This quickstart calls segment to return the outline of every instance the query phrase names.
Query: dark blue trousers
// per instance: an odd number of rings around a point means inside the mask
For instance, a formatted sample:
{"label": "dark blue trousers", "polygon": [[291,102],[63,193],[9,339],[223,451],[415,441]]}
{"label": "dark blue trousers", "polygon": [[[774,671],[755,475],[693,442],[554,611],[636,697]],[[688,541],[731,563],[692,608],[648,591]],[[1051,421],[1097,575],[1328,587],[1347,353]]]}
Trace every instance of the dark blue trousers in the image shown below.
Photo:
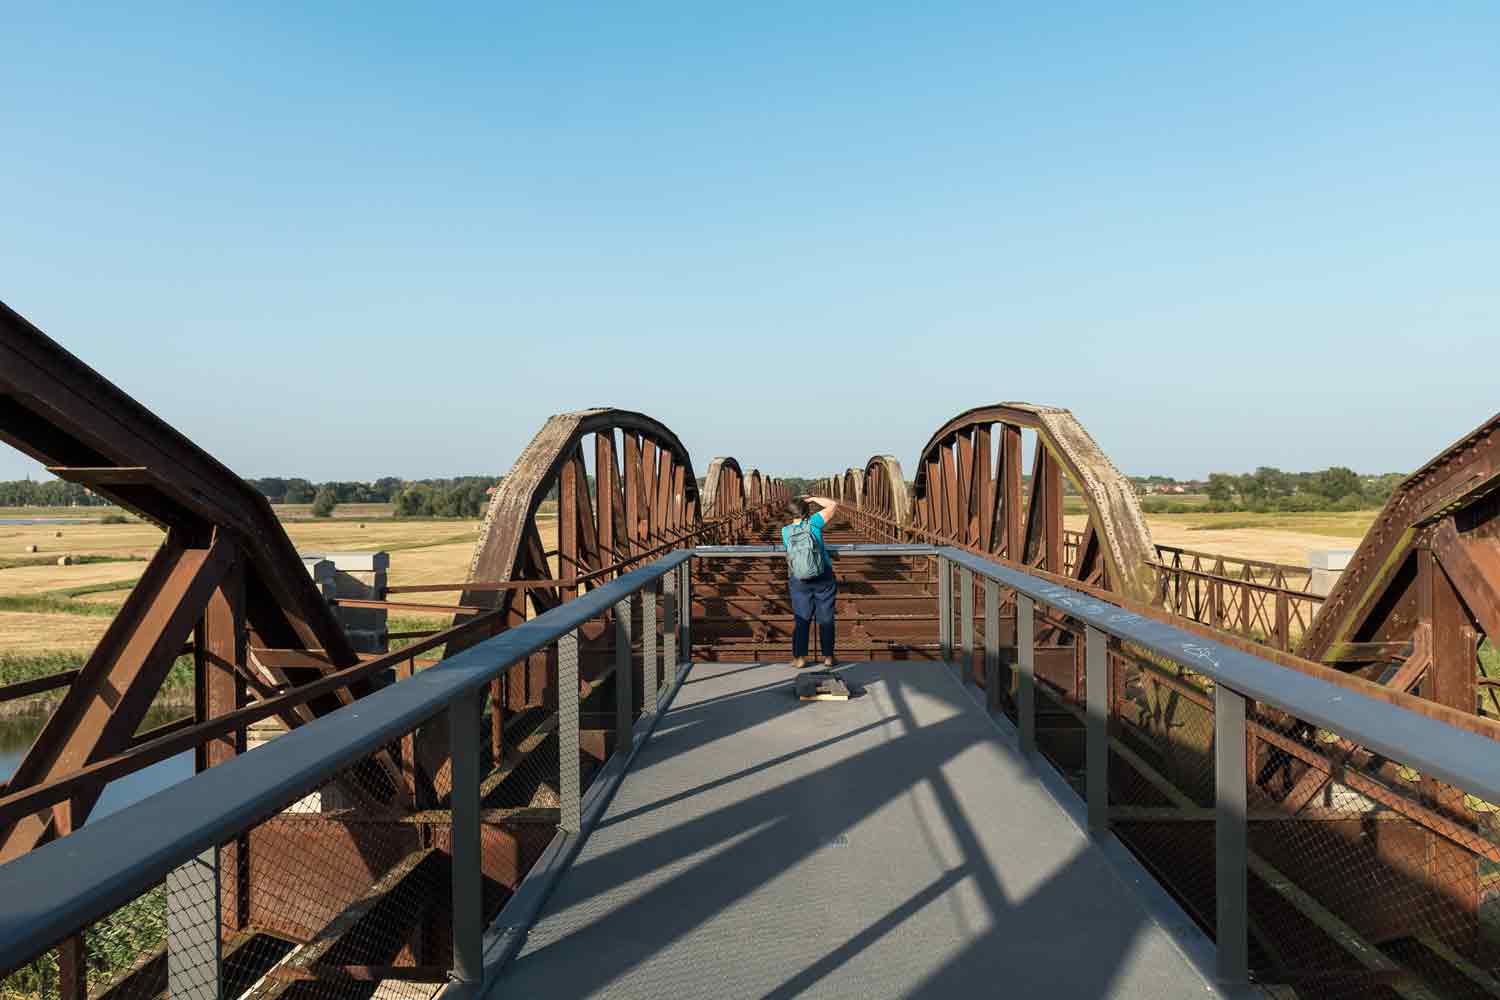
{"label": "dark blue trousers", "polygon": [[793,658],[801,658],[807,656],[811,620],[815,617],[819,625],[820,655],[824,657],[834,657],[835,625],[835,602],[837,591],[837,581],[831,568],[816,578],[805,580],[791,577],[789,581],[791,602],[795,619],[793,635]]}

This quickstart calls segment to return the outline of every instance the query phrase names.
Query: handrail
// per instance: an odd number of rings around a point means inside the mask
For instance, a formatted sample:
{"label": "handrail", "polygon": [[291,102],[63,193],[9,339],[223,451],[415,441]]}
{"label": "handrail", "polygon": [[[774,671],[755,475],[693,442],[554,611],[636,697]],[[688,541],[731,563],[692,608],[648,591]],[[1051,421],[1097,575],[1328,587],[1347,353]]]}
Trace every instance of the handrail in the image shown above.
{"label": "handrail", "polygon": [[1279,586],[1250,579],[1228,576],[1186,566],[1176,566],[1154,561],[1147,563],[1152,569],[1163,573],[1176,574],[1212,581],[1272,594],[1285,594],[1290,598],[1320,603],[1326,600],[1326,595]]}
{"label": "handrail", "polygon": [[[826,546],[831,556],[836,558],[842,554],[853,555],[931,555],[935,549],[932,545],[923,543],[833,543]],[[785,547],[779,544],[751,545],[697,546],[693,551],[697,557],[750,557],[785,553]]]}
{"label": "handrail", "polygon": [[1247,566],[1288,572],[1303,576],[1311,575],[1311,567],[1259,560],[1222,553],[1214,553],[1158,543],[1154,546],[1158,553],[1168,552],[1223,562],[1236,563]]}
{"label": "handrail", "polygon": [[[527,657],[667,578],[662,634],[677,664],[677,650],[691,648],[686,624],[672,611],[678,598],[691,609],[688,562],[695,557],[775,556],[779,545],[686,549],[638,569],[400,682],[0,867],[0,970],[23,962],[147,890],[204,848],[220,844],[285,808],[315,786],[440,713],[469,730],[452,744],[472,747],[466,759],[454,752],[454,977],[463,984],[480,984],[478,878],[478,782],[477,712],[461,709],[487,683]],[[1198,700],[1211,702],[1214,728],[1216,898],[1220,974],[1228,981],[1245,981],[1248,868],[1255,856],[1246,847],[1247,699],[1287,713],[1487,801],[1500,801],[1500,762],[1491,739],[1297,669],[1276,669],[1278,658],[1215,639],[1190,623],[1175,623],[1136,603],[1116,604],[1090,588],[951,546],[875,544],[835,547],[846,554],[933,555],[939,564],[938,617],[945,658],[954,653],[954,605],[963,624],[963,662],[974,654],[974,582],[984,581],[985,622],[998,615],[999,590],[1015,592],[1019,688],[1016,712],[1023,752],[1035,747],[1036,643],[1033,610],[1050,609],[1083,625],[1086,659],[1086,789],[1089,828],[1109,830],[1109,669],[1106,635],[1186,668],[1212,684]],[[501,936],[513,946],[529,911],[496,917]],[[999,678],[995,630],[986,625],[986,688]],[[617,619],[616,656],[629,656],[629,615]],[[615,692],[621,733],[629,728],[629,686]],[[566,657],[574,673],[559,676],[560,691],[577,684],[577,643]],[[588,833],[587,818],[580,827],[575,783],[572,825],[559,824],[559,832]],[[549,849],[553,869],[566,864],[565,851]],[[617,746],[611,767],[628,767]],[[963,569],[964,583],[955,588],[953,569]],[[459,899],[459,877],[472,898]]]}
{"label": "handrail", "polygon": [[[997,620],[1000,589],[1014,591],[1017,633],[1015,712],[1020,750],[1036,753],[1038,681],[1034,624],[1041,609],[1059,612],[1082,625],[1083,676],[1075,676],[1070,712],[1084,724],[1084,799],[1087,829],[1102,837],[1115,832],[1109,775],[1112,744],[1121,758],[1165,794],[1178,814],[1194,801],[1165,779],[1151,780],[1150,769],[1110,733],[1116,687],[1109,639],[1186,669],[1208,682],[1197,701],[1213,718],[1211,747],[1214,893],[1215,974],[1222,983],[1247,985],[1250,973],[1250,870],[1278,885],[1285,881],[1249,843],[1248,808],[1256,739],[1301,757],[1302,743],[1262,724],[1256,703],[1336,734],[1341,746],[1361,748],[1445,784],[1459,795],[1500,802],[1500,761],[1491,738],[1298,669],[1271,669],[1278,661],[1090,594],[1063,580],[1043,578],[1018,565],[996,562],[950,545],[937,549],[940,640],[944,658],[969,667],[975,652],[974,607],[975,576],[984,582],[986,702],[996,708],[1000,686],[999,661],[989,622]],[[1392,794],[1357,768],[1346,768],[1348,754],[1326,759],[1328,780],[1343,782],[1455,843],[1472,856],[1493,857],[1485,840],[1447,815]],[[1338,938],[1347,951],[1370,954],[1375,948],[1351,932]],[[954,643],[954,597],[961,599],[962,639]],[[957,588],[953,579],[955,566],[962,572]],[[1177,678],[1162,678],[1181,691]],[[1305,904],[1322,912],[1316,899]]]}
{"label": "handrail", "polygon": [[692,550],[683,550],[631,572],[445,660],[439,664],[289,732],[247,754],[238,756],[0,866],[0,970],[17,966],[146,891],[187,860],[282,809],[313,787],[480,689],[507,669],[690,561]]}
{"label": "handrail", "polygon": [[942,547],[937,554],[1110,635],[1156,653],[1250,699],[1266,703],[1339,734],[1352,743],[1363,745],[1489,801],[1500,801],[1500,755],[1494,754],[1494,741],[1296,670],[1266,669],[1276,664],[1250,653],[1102,601],[1087,594],[952,547]]}

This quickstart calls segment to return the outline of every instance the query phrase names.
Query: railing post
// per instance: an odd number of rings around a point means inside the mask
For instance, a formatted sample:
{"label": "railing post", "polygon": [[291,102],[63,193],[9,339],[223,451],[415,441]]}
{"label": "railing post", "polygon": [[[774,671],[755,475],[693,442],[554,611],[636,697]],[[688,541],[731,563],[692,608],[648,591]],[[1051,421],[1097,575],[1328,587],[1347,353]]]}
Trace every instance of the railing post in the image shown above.
{"label": "railing post", "polygon": [[571,834],[578,833],[581,826],[581,802],[579,707],[579,646],[578,633],[575,629],[558,638],[558,707],[560,828]]}
{"label": "railing post", "polygon": [[952,564],[947,557],[939,555],[937,559],[938,579],[938,602],[940,657],[945,664],[952,660],[953,646],[952,623]]}
{"label": "railing post", "polygon": [[983,581],[985,598],[984,621],[984,652],[986,700],[990,710],[998,710],[1002,705],[1000,693],[1001,683],[999,659],[999,583],[987,577]]}
{"label": "railing post", "polygon": [[1215,688],[1215,771],[1216,805],[1215,830],[1217,976],[1222,983],[1242,983],[1248,981],[1248,889],[1246,701],[1239,693],[1217,684]]}
{"label": "railing post", "polygon": [[87,978],[87,961],[84,935],[80,932],[64,940],[57,948],[59,1000],[88,1000],[89,996]]}
{"label": "railing post", "polygon": [[643,684],[642,713],[655,713],[657,705],[658,647],[656,582],[652,582],[641,590]]}
{"label": "railing post", "polygon": [[967,680],[972,672],[975,647],[974,612],[974,589],[973,570],[965,566],[960,568],[960,581],[961,591],[959,604],[961,621],[960,629],[962,660],[960,672],[961,678]]}
{"label": "railing post", "polygon": [[682,583],[681,590],[680,618],[682,625],[681,653],[684,662],[691,662],[692,656],[692,558],[681,565],[680,570]]}
{"label": "railing post", "polygon": [[1092,626],[1086,626],[1085,694],[1086,706],[1086,783],[1088,824],[1091,832],[1105,832],[1108,827],[1108,724],[1109,690],[1106,634]]}
{"label": "railing post", "polygon": [[[478,700],[482,692],[472,695],[461,695],[450,702],[447,710],[450,739],[451,771],[451,878],[453,966],[451,976],[456,983],[467,984],[471,992],[477,989],[483,977],[482,945],[483,921],[480,828],[480,713]],[[576,705],[576,679],[574,689]]]}
{"label": "railing post", "polygon": [[1275,647],[1283,651],[1290,651],[1290,616],[1289,599],[1286,591],[1277,591],[1275,605]]}
{"label": "railing post", "polygon": [[[219,850],[215,845],[169,872],[166,879],[167,915],[167,995],[178,1000],[219,1000],[222,989],[222,950],[220,932],[220,875]],[[79,972],[86,980],[86,972]]]}
{"label": "railing post", "polygon": [[[678,646],[680,634],[678,575],[675,569],[663,575],[663,620],[662,624],[663,646],[663,666],[661,683],[663,687],[669,685],[676,673],[679,654]],[[661,694],[658,690],[657,697]]]}
{"label": "railing post", "polygon": [[1035,614],[1034,599],[1018,592],[1016,596],[1018,662],[1017,719],[1020,747],[1023,754],[1032,755],[1036,750],[1035,730]]}
{"label": "railing post", "polygon": [[631,615],[633,599],[628,597],[615,605],[615,634],[616,654],[615,677],[616,705],[616,732],[614,746],[616,753],[627,753],[631,750],[633,741],[633,688]]}

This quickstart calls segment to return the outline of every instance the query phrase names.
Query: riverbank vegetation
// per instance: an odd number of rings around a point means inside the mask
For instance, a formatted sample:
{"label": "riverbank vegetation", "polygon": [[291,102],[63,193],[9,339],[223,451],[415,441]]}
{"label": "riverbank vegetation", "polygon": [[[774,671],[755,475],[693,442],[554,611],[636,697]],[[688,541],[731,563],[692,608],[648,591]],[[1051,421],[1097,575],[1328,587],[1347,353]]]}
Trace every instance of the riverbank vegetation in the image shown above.
{"label": "riverbank vegetation", "polygon": [[[165,886],[158,886],[121,907],[92,927],[84,936],[88,984],[91,994],[145,957],[160,950],[166,940],[167,924]],[[55,949],[0,980],[0,1000],[35,1000],[59,996],[61,991],[57,954]]]}

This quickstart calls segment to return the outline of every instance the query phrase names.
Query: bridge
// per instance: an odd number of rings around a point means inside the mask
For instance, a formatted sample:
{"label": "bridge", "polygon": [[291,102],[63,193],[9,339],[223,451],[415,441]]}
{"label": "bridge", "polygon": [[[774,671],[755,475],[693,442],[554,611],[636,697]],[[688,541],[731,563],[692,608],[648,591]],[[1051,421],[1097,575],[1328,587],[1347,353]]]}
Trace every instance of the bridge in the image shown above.
{"label": "bridge", "polygon": [[[1330,593],[1315,594],[1298,568],[1154,545],[1131,486],[1068,410],[1015,402],[972,408],[938,428],[908,470],[884,453],[826,478],[843,512],[829,534],[840,582],[837,648],[849,701],[801,702],[789,667],[791,616],[777,534],[787,487],[727,456],[698,470],[676,433],[644,413],[602,408],[548,418],[491,499],[466,578],[332,601],[315,586],[270,506],[229,470],[11,310],[0,306],[0,438],[165,529],[161,548],[83,668],[0,688],[0,703],[60,689],[65,694],[0,795],[0,967],[6,996],[141,998],[919,995],[1489,997],[1500,995],[1494,887],[1500,855],[1500,727],[1481,650],[1500,629],[1500,416],[1445,449],[1398,488]],[[390,636],[397,649],[358,653],[338,616],[341,606],[451,614],[447,628]],[[191,750],[195,776],[110,815],[86,822],[107,783]],[[194,662],[195,711],[144,731],[146,711],[176,659]],[[251,728],[270,719],[286,732],[252,749]]]}

